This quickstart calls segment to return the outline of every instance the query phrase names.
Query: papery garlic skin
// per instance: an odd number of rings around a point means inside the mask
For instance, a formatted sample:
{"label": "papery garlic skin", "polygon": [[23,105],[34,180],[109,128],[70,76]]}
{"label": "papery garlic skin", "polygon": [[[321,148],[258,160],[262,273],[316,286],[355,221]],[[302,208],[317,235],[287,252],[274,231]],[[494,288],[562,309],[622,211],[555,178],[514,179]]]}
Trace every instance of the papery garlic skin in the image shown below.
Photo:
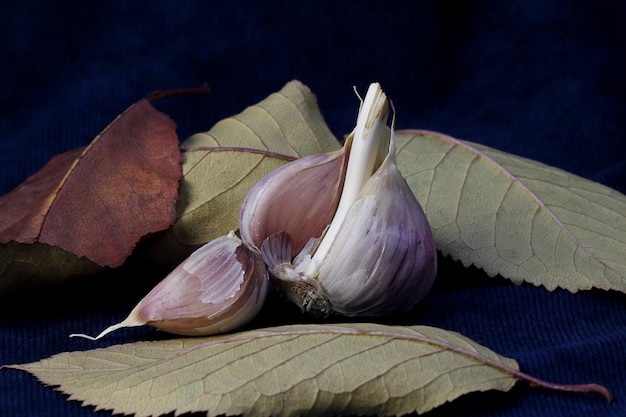
{"label": "papery garlic skin", "polygon": [[293,239],[293,257],[306,245],[310,238],[320,236],[331,221],[339,203],[351,140],[349,137],[343,148],[335,152],[315,154],[292,161],[278,168],[267,175],[252,187],[244,200],[240,214],[239,228],[242,240],[259,248],[268,236],[281,231],[289,233]]}
{"label": "papery garlic skin", "polygon": [[262,307],[268,292],[269,280],[266,267],[258,250],[243,243],[235,234],[231,232],[204,245],[194,252],[159,283],[138,303],[125,320],[106,329],[96,337],[76,334],[70,336],[79,336],[94,340],[102,337],[112,331],[126,327],[149,325],[170,333],[191,336],[211,335],[227,332],[242,326],[254,318]]}

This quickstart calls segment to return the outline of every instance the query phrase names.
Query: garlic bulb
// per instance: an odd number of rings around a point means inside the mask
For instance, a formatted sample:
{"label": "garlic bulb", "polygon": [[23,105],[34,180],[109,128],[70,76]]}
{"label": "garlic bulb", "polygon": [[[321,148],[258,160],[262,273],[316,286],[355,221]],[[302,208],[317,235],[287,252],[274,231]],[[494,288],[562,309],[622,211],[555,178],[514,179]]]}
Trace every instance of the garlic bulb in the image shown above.
{"label": "garlic bulb", "polygon": [[268,292],[268,277],[265,265],[258,250],[245,245],[232,231],[229,235],[218,238],[204,245],[193,253],[146,295],[123,321],[106,329],[95,338],[81,334],[70,335],[84,337],[95,340],[118,328],[146,325],[152,326],[170,333],[194,336],[207,335],[227,332],[243,325],[255,317],[261,308]]}
{"label": "garlic bulb", "polygon": [[[314,181],[307,183],[303,178],[308,174],[292,162],[280,168],[291,175],[279,176],[272,172],[262,181],[291,194],[283,196],[281,204],[275,207],[275,224],[257,235],[253,243],[258,246],[261,237],[265,237],[260,250],[278,287],[285,296],[306,311],[323,316],[335,313],[351,316],[371,316],[395,314],[409,310],[422,300],[431,288],[436,275],[436,251],[431,230],[423,210],[400,173],[395,162],[395,146],[393,135],[385,125],[388,115],[388,101],[379,84],[372,84],[360,109],[356,127],[345,151],[349,155],[345,174],[338,177],[342,184],[339,204],[328,208],[332,213],[332,219],[321,233],[313,233],[306,227],[299,228],[296,221],[283,229],[281,220],[300,210],[307,210],[306,201],[313,202],[310,195],[325,184]],[[261,186],[248,201],[254,201],[256,206],[263,206],[275,196]],[[246,229],[253,221],[247,219],[240,224],[242,236],[251,236]],[[292,178],[299,178],[303,186],[292,189],[289,184]],[[244,203],[241,214],[252,217]],[[258,229],[263,230],[264,217],[260,217]],[[298,199],[298,195],[307,196],[302,200]]]}

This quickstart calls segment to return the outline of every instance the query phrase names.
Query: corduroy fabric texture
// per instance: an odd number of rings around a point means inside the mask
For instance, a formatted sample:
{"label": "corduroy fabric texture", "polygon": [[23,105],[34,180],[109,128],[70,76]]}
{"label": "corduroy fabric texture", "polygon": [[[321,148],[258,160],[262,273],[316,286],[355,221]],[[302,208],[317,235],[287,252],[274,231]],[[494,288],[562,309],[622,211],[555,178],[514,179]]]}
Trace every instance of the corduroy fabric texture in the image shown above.
{"label": "corduroy fabric texture", "polygon": [[[373,2],[369,1],[263,2],[176,2],[172,1],[46,2],[23,0],[0,4],[0,194],[7,193],[59,152],[85,145],[124,109],[152,90],[196,86],[207,82],[213,91],[209,96],[166,99],[156,105],[175,120],[181,140],[261,100],[294,78],[310,86],[332,131],[340,138],[353,127],[358,105],[351,86],[364,90],[371,81],[379,81],[397,108],[397,127],[435,130],[547,163],[626,192],[626,32],[623,25],[626,3],[619,1],[594,2],[557,0]],[[572,294],[562,290],[552,292],[529,285],[519,286],[442,258],[438,280],[431,294],[412,316],[411,321],[458,331],[499,353],[517,359],[523,371],[556,383],[602,383],[617,397],[611,405],[596,395],[554,393],[518,385],[510,393],[474,393],[433,411],[429,416],[626,416],[626,295],[593,290]],[[94,334],[123,318],[163,272],[157,265],[143,268],[131,266],[58,289],[0,301],[0,365],[35,361],[60,352],[166,337],[150,328],[122,329],[97,342],[67,338],[73,331]],[[0,369],[0,416],[105,416],[111,413],[82,407],[22,372]],[[303,320],[291,309],[278,302],[265,308],[257,324],[272,324]]]}

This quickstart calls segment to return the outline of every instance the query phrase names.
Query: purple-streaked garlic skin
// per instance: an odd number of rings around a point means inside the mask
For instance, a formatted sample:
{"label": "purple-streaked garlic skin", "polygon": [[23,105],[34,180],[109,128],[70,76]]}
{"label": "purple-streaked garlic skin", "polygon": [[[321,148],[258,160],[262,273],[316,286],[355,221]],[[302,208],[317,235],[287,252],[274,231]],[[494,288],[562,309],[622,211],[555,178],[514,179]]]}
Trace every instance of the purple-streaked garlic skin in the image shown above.
{"label": "purple-streaked garlic skin", "polygon": [[261,308],[268,292],[268,278],[265,265],[260,254],[256,249],[248,247],[232,233],[210,242],[198,249],[176,268],[144,297],[133,311],[139,321],[167,332],[182,335],[196,336],[223,333],[237,328],[245,324],[255,317]]}
{"label": "purple-streaked garlic skin", "polygon": [[433,285],[437,270],[437,259],[435,243],[428,221],[419,203],[400,173],[393,159],[389,156],[365,185],[358,198],[351,207],[326,259],[319,270],[318,281],[325,295],[336,313],[348,316],[375,316],[399,314],[414,308],[427,294]]}
{"label": "purple-streaked garlic skin", "polygon": [[286,232],[292,236],[293,257],[306,245],[310,238],[320,237],[324,230],[331,221],[338,204],[343,185],[350,138],[345,146],[340,150],[334,152],[317,154],[301,158],[286,164],[268,174],[252,187],[245,199],[240,212],[239,230],[243,241],[259,248],[267,237],[277,232]]}
{"label": "purple-streaked garlic skin", "polygon": [[434,238],[424,211],[399,171],[393,158],[388,157],[368,181],[351,207],[317,275],[313,277],[302,276],[298,271],[298,262],[290,263],[291,236],[286,233],[277,233],[267,238],[261,248],[264,260],[278,287],[286,298],[298,305],[302,310],[316,316],[327,316],[333,314],[370,317],[401,314],[414,308],[430,291],[437,273],[437,256]]}

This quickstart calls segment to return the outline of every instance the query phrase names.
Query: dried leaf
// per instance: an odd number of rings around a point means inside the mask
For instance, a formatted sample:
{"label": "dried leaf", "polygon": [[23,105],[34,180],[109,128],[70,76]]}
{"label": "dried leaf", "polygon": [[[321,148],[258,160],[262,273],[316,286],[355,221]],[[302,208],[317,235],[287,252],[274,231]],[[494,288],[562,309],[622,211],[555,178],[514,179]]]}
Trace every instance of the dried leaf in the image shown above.
{"label": "dried leaf", "polygon": [[556,168],[470,142],[458,140],[442,134],[423,131],[406,131],[397,133],[398,164],[401,171],[424,208],[434,233],[438,249],[467,266],[471,264],[483,269],[491,276],[498,274],[517,283],[527,282],[553,290],[558,287],[573,291],[596,288],[626,292],[626,196],[610,188]]}
{"label": "dried leaf", "polygon": [[[182,175],[175,125],[169,117],[153,108],[145,98],[129,108],[114,121],[86,147],[58,155],[39,171],[10,193],[0,198],[0,213],[0,293],[10,290],[15,285],[27,286],[40,284],[96,269],[96,265],[114,267],[121,265],[143,236],[166,228],[174,222],[178,183]],[[55,265],[50,269],[41,269],[48,261]]]}
{"label": "dried leaf", "polygon": [[339,149],[340,145],[325,123],[317,105],[317,100],[308,88],[297,81],[292,81],[277,92],[239,114],[218,122],[210,131],[193,135],[182,144],[184,177],[180,187],[180,200],[177,207],[178,219],[172,228],[151,249],[152,256],[175,263],[179,262],[201,245],[238,227],[238,218],[241,205],[250,188],[265,175],[291,159],[311,154]]}
{"label": "dried leaf", "polygon": [[44,285],[51,286],[65,282],[72,277],[89,275],[94,274],[102,270],[100,266],[84,257],[80,258],[73,254],[58,247],[45,244],[27,244],[10,242],[0,246],[0,295],[4,296],[21,292],[25,292]]}
{"label": "dried leaf", "polygon": [[45,384],[56,386],[75,400],[117,413],[133,413],[137,416],[159,415],[175,411],[177,415],[187,412],[207,411],[209,416],[226,415],[275,416],[310,415],[401,415],[414,412],[423,413],[469,392],[492,390],[509,391],[521,374],[515,361],[501,356],[457,333],[424,326],[396,327],[368,324],[314,325],[277,327],[213,338],[194,338],[135,343],[82,352],[62,353],[34,363],[9,367],[30,372]]}

